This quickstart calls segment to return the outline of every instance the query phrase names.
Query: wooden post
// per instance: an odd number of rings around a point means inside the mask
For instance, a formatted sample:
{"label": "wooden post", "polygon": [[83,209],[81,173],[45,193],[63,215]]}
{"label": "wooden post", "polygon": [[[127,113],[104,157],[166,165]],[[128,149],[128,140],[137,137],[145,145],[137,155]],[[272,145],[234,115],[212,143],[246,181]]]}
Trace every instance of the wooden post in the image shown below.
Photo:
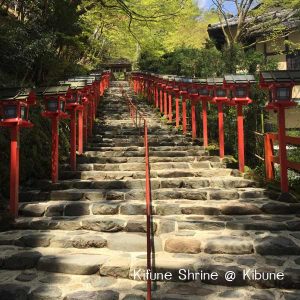
{"label": "wooden post", "polygon": [[243,114],[243,105],[238,103],[237,106],[237,118],[238,136],[238,150],[239,168],[240,172],[244,173],[245,160],[244,149],[244,133]]}
{"label": "wooden post", "polygon": [[52,159],[52,166],[51,168],[52,172],[51,176],[52,180],[52,183],[56,183],[58,180],[58,174],[59,154],[59,133],[58,128],[59,124],[59,120],[58,116],[51,118],[52,130],[52,151],[51,155]]}
{"label": "wooden post", "polygon": [[19,195],[19,133],[20,129],[18,125],[16,125],[10,128],[11,133],[10,160],[10,211],[12,215],[15,219],[18,215]]}
{"label": "wooden post", "polygon": [[218,108],[218,117],[219,135],[219,149],[220,157],[223,158],[225,153],[224,148],[224,129],[223,112],[223,106],[222,102],[218,102],[217,104]]}
{"label": "wooden post", "polygon": [[203,141],[204,147],[207,147],[208,145],[208,133],[207,110],[207,102],[208,101],[204,100],[202,102],[202,114],[203,130]]}

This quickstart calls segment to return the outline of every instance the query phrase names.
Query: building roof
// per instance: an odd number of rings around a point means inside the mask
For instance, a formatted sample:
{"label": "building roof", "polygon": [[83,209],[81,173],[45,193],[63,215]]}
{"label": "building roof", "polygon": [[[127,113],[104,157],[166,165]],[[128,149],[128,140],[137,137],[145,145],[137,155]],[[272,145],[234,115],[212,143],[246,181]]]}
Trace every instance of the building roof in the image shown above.
{"label": "building roof", "polygon": [[[258,6],[251,10],[255,13],[253,13],[248,16],[245,21],[245,32],[248,38],[253,38],[261,36],[270,33],[276,28],[280,27],[282,30],[287,32],[300,26],[300,10],[292,9],[282,9],[281,7],[277,7],[271,8],[266,12],[262,14],[256,14],[255,11],[260,7]],[[222,27],[232,27],[237,26],[239,17],[235,16],[227,19],[227,24],[226,21],[208,25],[208,32],[211,37],[216,38],[218,34],[222,31]]]}

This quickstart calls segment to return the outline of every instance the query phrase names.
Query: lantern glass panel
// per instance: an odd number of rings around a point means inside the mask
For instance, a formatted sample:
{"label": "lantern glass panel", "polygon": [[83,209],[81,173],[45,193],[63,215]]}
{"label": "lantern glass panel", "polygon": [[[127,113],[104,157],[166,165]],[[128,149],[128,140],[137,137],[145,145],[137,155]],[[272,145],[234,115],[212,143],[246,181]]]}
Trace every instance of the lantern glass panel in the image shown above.
{"label": "lantern glass panel", "polygon": [[276,96],[277,100],[284,101],[290,100],[291,97],[290,92],[290,88],[288,87],[280,87],[276,89]]}
{"label": "lantern glass panel", "polygon": [[199,89],[199,95],[209,96],[208,95],[210,94],[208,89]]}
{"label": "lantern glass panel", "polygon": [[54,100],[48,100],[47,103],[47,111],[54,112],[56,112],[58,109],[58,100],[52,99]]}
{"label": "lantern glass panel", "polygon": [[217,88],[216,91],[216,96],[219,97],[225,97],[226,95],[226,90],[221,88]]}
{"label": "lantern glass panel", "polygon": [[239,98],[247,97],[247,89],[243,87],[239,87],[238,88],[237,87],[235,91],[235,95],[238,99]]}
{"label": "lantern glass panel", "polygon": [[17,105],[8,105],[10,106],[5,106],[4,109],[4,119],[8,119],[17,118]]}
{"label": "lantern glass panel", "polygon": [[21,119],[27,120],[27,107],[23,106],[21,106]]}
{"label": "lantern glass panel", "polygon": [[194,88],[190,88],[192,89],[189,89],[189,93],[192,94],[198,94],[198,90]]}

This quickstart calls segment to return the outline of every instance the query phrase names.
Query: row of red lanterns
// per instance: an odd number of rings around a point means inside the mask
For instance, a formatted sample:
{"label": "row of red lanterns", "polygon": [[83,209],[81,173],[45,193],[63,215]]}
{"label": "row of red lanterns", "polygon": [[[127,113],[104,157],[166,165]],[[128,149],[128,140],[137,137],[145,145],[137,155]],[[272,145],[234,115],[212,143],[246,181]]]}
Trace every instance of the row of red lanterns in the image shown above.
{"label": "row of red lanterns", "polygon": [[86,76],[71,78],[65,81],[60,81],[58,85],[33,89],[25,88],[0,89],[0,126],[9,127],[11,134],[10,184],[10,210],[13,216],[17,216],[18,210],[19,178],[19,142],[20,128],[35,126],[29,121],[29,115],[30,107],[37,104],[37,99],[42,97],[44,106],[42,116],[51,119],[52,135],[51,168],[51,178],[53,183],[58,182],[59,132],[59,121],[62,119],[70,118],[70,163],[72,171],[76,171],[76,151],[82,155],[84,146],[87,142],[87,138],[92,135],[93,124],[96,117],[96,113],[100,98],[109,85],[110,75],[110,71],[105,71],[100,73],[96,73]]}
{"label": "row of red lanterns", "polygon": [[[140,72],[132,72],[131,76],[133,88],[136,94],[141,94],[154,104],[169,121],[172,122],[173,116],[173,96],[175,100],[176,126],[178,128],[180,121],[180,97],[182,101],[182,121],[183,133],[187,133],[186,115],[186,101],[191,100],[192,136],[195,139],[197,135],[196,130],[196,113],[195,106],[197,102],[202,102],[203,142],[204,146],[208,147],[207,103],[209,102],[217,105],[218,111],[219,141],[220,157],[224,157],[224,126],[223,105],[237,106],[238,149],[239,163],[240,172],[244,172],[245,161],[244,154],[244,139],[243,106],[250,104],[252,100],[250,96],[251,85],[256,83],[254,75],[225,75],[224,77],[216,78],[199,79],[195,78],[192,79],[170,75],[160,75],[152,73]],[[296,105],[292,98],[292,90],[294,86],[300,82],[300,71],[266,71],[260,73],[259,80],[259,87],[269,90],[270,97],[266,108],[278,111],[278,125],[285,130],[284,108]],[[282,131],[281,136],[286,133]],[[285,147],[281,146],[283,152]]]}

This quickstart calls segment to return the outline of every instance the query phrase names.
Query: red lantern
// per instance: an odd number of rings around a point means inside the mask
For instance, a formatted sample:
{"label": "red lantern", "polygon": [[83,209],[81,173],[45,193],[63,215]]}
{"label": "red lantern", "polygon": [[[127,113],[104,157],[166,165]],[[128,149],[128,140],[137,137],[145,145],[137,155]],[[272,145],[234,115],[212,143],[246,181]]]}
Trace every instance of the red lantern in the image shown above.
{"label": "red lantern", "polygon": [[65,113],[66,103],[66,99],[70,92],[69,85],[64,85],[62,86],[55,86],[47,88],[43,91],[43,95],[45,104],[45,110],[42,115],[51,119],[52,127],[52,159],[51,174],[52,182],[55,183],[58,181],[58,153],[59,133],[58,128],[60,119],[68,118],[68,114]]}
{"label": "red lantern", "polygon": [[29,112],[30,106],[35,104],[36,98],[36,93],[31,89],[15,88],[13,89],[0,89],[0,126],[9,127],[11,136],[10,171],[10,195],[9,208],[12,216],[17,217],[18,213],[19,197],[19,157],[20,127],[32,127],[33,125],[29,120]]}

